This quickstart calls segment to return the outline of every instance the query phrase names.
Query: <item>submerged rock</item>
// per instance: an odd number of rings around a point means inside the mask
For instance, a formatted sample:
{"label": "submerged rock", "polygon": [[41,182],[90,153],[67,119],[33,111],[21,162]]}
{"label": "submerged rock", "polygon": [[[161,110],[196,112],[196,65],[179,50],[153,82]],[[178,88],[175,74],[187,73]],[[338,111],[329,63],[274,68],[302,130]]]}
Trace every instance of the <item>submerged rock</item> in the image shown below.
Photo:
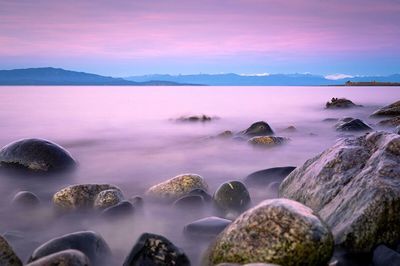
{"label": "submerged rock", "polygon": [[284,143],[288,141],[289,140],[288,138],[273,136],[255,136],[257,137],[253,137],[247,141],[249,142],[249,143],[254,145],[257,146],[267,147],[279,145]]}
{"label": "submerged rock", "polygon": [[400,136],[396,134],[387,132],[373,132],[360,137],[341,139],[336,144],[319,155],[305,162],[303,166],[296,168],[282,183],[280,187],[280,195],[301,202],[320,214],[321,218],[330,226],[334,235],[336,244],[340,245],[352,252],[370,252],[372,248],[378,244],[384,243],[389,245],[394,243],[400,239],[400,190],[399,182],[400,178]]}
{"label": "submerged rock", "polygon": [[129,199],[129,200],[134,208],[138,210],[142,210],[144,205],[144,201],[142,197],[138,196],[134,196]]}
{"label": "submerged rock", "polygon": [[81,252],[77,250],[72,249],[68,249],[63,251],[62,251],[51,254],[35,261],[28,264],[27,266],[87,266],[91,265],[89,260],[87,256]]}
{"label": "submerged rock", "polygon": [[216,119],[215,117],[213,118],[209,116],[203,114],[203,115],[184,116],[183,116],[177,119],[177,121],[186,122],[207,122],[213,120],[211,119]]}
{"label": "submerged rock", "polygon": [[366,123],[359,119],[352,119],[348,121],[339,122],[336,126],[336,130],[341,131],[365,131],[372,130],[372,128],[366,124]]}
{"label": "submerged rock", "polygon": [[72,249],[80,251],[88,257],[90,261],[91,265],[110,265],[111,252],[109,247],[103,238],[98,234],[94,232],[90,231],[81,231],[83,232],[78,232],[67,234],[57,238],[55,238],[43,244],[33,251],[31,256],[28,261],[28,263],[38,260],[47,256],[58,252]]}
{"label": "submerged rock", "polygon": [[374,250],[373,255],[373,265],[376,266],[396,266],[400,265],[400,254],[384,245],[380,245]]}
{"label": "submerged rock", "polygon": [[361,105],[357,105],[352,102],[352,101],[345,98],[332,98],[331,101],[326,103],[326,108],[329,109],[339,109],[355,107],[359,107]]}
{"label": "submerged rock", "polygon": [[123,266],[150,265],[163,265],[190,266],[190,261],[181,249],[175,246],[174,244],[164,237],[156,234],[143,233],[136,243],[125,260]]}
{"label": "submerged rock", "polygon": [[12,205],[17,207],[20,208],[31,208],[38,207],[40,204],[40,200],[37,195],[31,192],[27,191],[20,191],[13,197],[12,201]]}
{"label": "submerged rock", "polygon": [[400,116],[400,100],[389,105],[379,109],[375,111],[372,115],[373,116]]}
{"label": "submerged rock", "polygon": [[379,125],[386,126],[400,126],[400,116],[397,116],[392,118],[384,120],[383,120],[379,122]]}
{"label": "submerged rock", "polygon": [[184,232],[186,235],[198,237],[213,237],[217,235],[225,229],[232,221],[230,220],[213,216],[197,220],[188,224],[184,227]]}
{"label": "submerged rock", "polygon": [[270,126],[266,123],[267,122],[261,121],[253,123],[249,128],[241,132],[242,134],[250,137],[258,136],[273,135],[274,133]]}
{"label": "submerged rock", "polygon": [[212,196],[209,193],[202,189],[195,189],[191,190],[188,194],[189,195],[196,195],[201,196],[204,200],[206,202],[210,202],[212,200]]}
{"label": "submerged rock", "polygon": [[297,128],[293,126],[288,126],[287,128],[283,129],[283,132],[289,132],[290,133],[298,131],[297,130]]}
{"label": "submerged rock", "polygon": [[94,207],[100,209],[104,209],[115,205],[119,203],[124,200],[124,197],[122,193],[119,189],[108,189],[102,191],[97,195],[95,200],[94,203]]}
{"label": "submerged rock", "polygon": [[205,201],[202,196],[198,195],[186,195],[176,200],[173,204],[174,207],[184,209],[192,209],[197,210],[205,206]]}
{"label": "submerged rock", "polygon": [[233,136],[233,132],[229,130],[225,130],[227,131],[224,131],[218,134],[217,137],[220,138],[228,138]]}
{"label": "submerged rock", "polygon": [[102,215],[104,218],[111,219],[117,219],[126,217],[131,216],[134,214],[135,209],[131,202],[127,201],[122,201],[117,204],[109,207],[103,210]]}
{"label": "submerged rock", "polygon": [[0,166],[10,168],[18,168],[27,169],[33,171],[43,172],[54,171],[59,171],[73,168],[76,164],[75,160],[72,157],[69,152],[62,147],[52,142],[41,139],[23,139],[11,143],[3,147],[0,151]]}
{"label": "submerged rock", "polygon": [[156,185],[152,187],[147,190],[146,195],[152,199],[160,201],[170,202],[174,201],[183,196],[188,194],[191,191],[195,189],[201,189],[205,191],[208,191],[208,186],[203,177],[199,175],[195,174],[183,174],[174,177],[168,180]]}
{"label": "submerged rock", "polygon": [[250,195],[245,185],[238,181],[231,181],[222,184],[213,195],[213,199],[216,207],[220,211],[225,215],[231,217],[231,216],[235,217],[236,216],[248,208],[251,202]]}
{"label": "submerged rock", "polygon": [[5,266],[21,266],[23,265],[21,261],[15,253],[11,246],[8,243],[1,235],[0,237],[0,265]]}
{"label": "submerged rock", "polygon": [[340,120],[337,118],[326,118],[321,121],[323,122],[336,122]]}
{"label": "submerged rock", "polygon": [[251,263],[273,263],[287,266],[296,265],[325,265],[331,257],[333,251],[334,245],[332,234],[327,227],[311,209],[297,202],[286,199],[265,200],[255,207],[247,211],[240,216],[219,235],[214,243],[210,246],[206,260],[210,266],[220,263],[238,263],[242,264]]}
{"label": "submerged rock", "polygon": [[246,177],[244,179],[245,184],[252,185],[267,185],[273,182],[280,182],[297,167],[289,166],[285,166],[287,167],[276,167],[262,170],[252,173]]}
{"label": "submerged rock", "polygon": [[80,184],[66,187],[55,193],[53,197],[53,202],[58,209],[66,211],[70,210],[85,209],[89,209],[94,207],[94,203],[96,198],[101,191],[112,189],[120,191],[118,187],[108,184]]}

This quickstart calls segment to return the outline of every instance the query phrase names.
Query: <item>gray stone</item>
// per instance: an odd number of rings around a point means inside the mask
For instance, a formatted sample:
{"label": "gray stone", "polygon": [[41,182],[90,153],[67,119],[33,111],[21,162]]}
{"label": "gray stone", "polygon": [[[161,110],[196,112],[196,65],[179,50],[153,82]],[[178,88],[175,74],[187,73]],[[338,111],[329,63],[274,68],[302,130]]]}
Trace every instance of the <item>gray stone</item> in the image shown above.
{"label": "gray stone", "polygon": [[341,131],[365,131],[372,130],[372,128],[360,119],[352,119],[349,121],[345,121],[341,120],[336,126],[336,130]]}
{"label": "gray stone", "polygon": [[205,206],[205,201],[202,196],[196,195],[186,195],[176,200],[173,204],[174,207],[182,209],[192,209],[196,210]]}
{"label": "gray stone", "polygon": [[400,126],[400,116],[395,116],[397,117],[394,117],[380,121],[379,124],[379,125],[386,126]]}
{"label": "gray stone", "polygon": [[250,195],[245,185],[238,181],[231,181],[222,184],[213,195],[213,198],[215,205],[222,213],[228,217],[234,217],[236,216],[248,208],[251,202]]}
{"label": "gray stone", "polygon": [[3,266],[21,266],[23,265],[21,261],[15,253],[11,246],[8,243],[1,235],[0,237],[0,265]]}
{"label": "gray stone", "polygon": [[352,101],[345,98],[332,98],[331,101],[326,103],[326,108],[329,109],[342,109],[354,107],[360,107],[360,105],[357,105],[352,102]]}
{"label": "gray stone", "polygon": [[44,257],[28,264],[27,266],[87,266],[91,265],[89,260],[87,256],[81,252],[77,250],[72,249],[68,249],[63,251],[57,252]]}
{"label": "gray stone", "polygon": [[208,217],[194,221],[188,224],[184,227],[184,233],[189,236],[200,237],[213,237],[217,235],[225,229],[232,221],[230,220],[212,216],[213,217]]}
{"label": "gray stone", "polygon": [[11,203],[15,206],[19,208],[32,208],[36,207],[40,205],[40,200],[37,195],[33,193],[28,191],[20,191],[14,196]]}
{"label": "gray stone", "polygon": [[122,193],[119,189],[109,189],[101,191],[97,196],[94,202],[94,208],[100,209],[104,209],[115,205],[124,200],[124,197]]}
{"label": "gray stone", "polygon": [[103,210],[102,215],[104,217],[108,219],[117,219],[132,216],[135,210],[131,202],[127,201],[122,201],[117,204],[113,206],[107,208]]}
{"label": "gray stone", "polygon": [[278,167],[270,168],[262,170],[252,173],[244,178],[244,181],[246,185],[267,185],[273,182],[280,182],[297,167],[289,166],[285,166],[287,167]]}
{"label": "gray stone", "polygon": [[373,116],[400,116],[400,100],[389,105],[379,109],[375,111],[372,115]]}
{"label": "gray stone", "polygon": [[261,121],[253,123],[249,128],[241,132],[242,134],[250,137],[258,136],[273,135],[274,133],[270,126],[266,123],[267,122]]}

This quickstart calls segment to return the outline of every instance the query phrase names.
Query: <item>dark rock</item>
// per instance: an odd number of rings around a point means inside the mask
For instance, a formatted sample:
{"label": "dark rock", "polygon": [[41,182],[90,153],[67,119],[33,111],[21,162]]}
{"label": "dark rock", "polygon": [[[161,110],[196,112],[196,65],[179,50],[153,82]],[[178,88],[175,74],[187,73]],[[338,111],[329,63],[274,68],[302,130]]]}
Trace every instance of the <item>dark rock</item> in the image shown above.
{"label": "dark rock", "polygon": [[155,234],[145,233],[140,236],[137,242],[128,255],[123,264],[123,266],[154,265],[163,265],[190,266],[190,261],[181,249],[177,247],[167,239],[165,237]]}
{"label": "dark rock", "polygon": [[0,237],[0,265],[3,266],[21,266],[23,265],[21,261],[15,253],[11,246],[8,243],[1,235]]}
{"label": "dark rock", "polygon": [[233,136],[233,132],[229,130],[225,130],[227,131],[224,131],[218,134],[217,137],[220,138],[228,138]]}
{"label": "dark rock", "polygon": [[322,120],[324,122],[336,122],[340,120],[337,118],[327,118]]}
{"label": "dark rock", "polygon": [[185,209],[196,209],[204,207],[205,203],[205,201],[202,196],[196,195],[186,195],[176,200],[173,204],[174,207]]}
{"label": "dark rock", "polygon": [[252,173],[246,177],[244,179],[245,184],[250,185],[267,185],[271,183],[272,182],[280,182],[297,167],[289,166],[285,166],[287,167],[276,167],[262,170]]}
{"label": "dark rock", "polygon": [[336,130],[341,131],[366,131],[371,130],[373,129],[361,120],[359,119],[353,119],[347,122],[339,122],[336,127]]}
{"label": "dark rock", "polygon": [[379,125],[386,126],[400,126],[400,116],[398,116],[384,120],[380,121],[379,124]]}
{"label": "dark rock", "polygon": [[134,213],[135,209],[130,201],[123,201],[113,206],[107,208],[103,210],[102,215],[104,217],[108,219],[117,219],[125,217],[130,216]]}
{"label": "dark rock", "polygon": [[375,111],[372,115],[373,116],[400,116],[400,101],[398,101]]}
{"label": "dark rock", "polygon": [[91,265],[89,260],[87,256],[81,252],[77,250],[72,249],[68,249],[63,251],[57,252],[44,257],[37,260],[28,264],[27,266],[87,266]]}
{"label": "dark rock", "polygon": [[205,200],[203,201],[210,202],[212,200],[212,196],[205,191],[206,190],[200,189],[195,189],[191,190],[188,194],[189,195],[196,195],[200,196]]}
{"label": "dark rock", "polygon": [[395,131],[394,132],[394,133],[399,134],[400,134],[400,126],[396,127]]}
{"label": "dark rock", "polygon": [[217,235],[224,230],[226,226],[228,226],[231,222],[231,220],[229,220],[212,216],[214,217],[209,217],[198,220],[186,225],[184,228],[184,232],[186,235],[198,237],[198,236],[203,237],[213,237]]}
{"label": "dark rock", "polygon": [[374,250],[373,255],[373,266],[396,266],[400,265],[400,254],[384,245],[380,245]]}
{"label": "dark rock", "polygon": [[89,259],[92,265],[110,265],[111,252],[109,247],[103,238],[98,234],[94,232],[90,231],[83,231],[67,234],[53,239],[43,244],[33,251],[31,256],[28,261],[28,263],[35,261],[39,259],[58,252],[70,249],[74,249],[79,251],[85,254]]}
{"label": "dark rock", "polygon": [[253,123],[250,127],[243,131],[242,130],[242,134],[243,134],[250,137],[258,136],[273,135],[274,133],[270,126],[265,122],[263,121],[258,121],[260,122]]}
{"label": "dark rock", "polygon": [[357,105],[352,102],[352,101],[345,98],[332,98],[331,101],[326,103],[326,108],[329,109],[339,109],[355,107],[359,107],[361,105]]}
{"label": "dark rock", "polygon": [[102,191],[97,195],[95,200],[94,203],[94,208],[100,209],[104,209],[115,205],[119,203],[124,200],[124,197],[122,193],[119,189],[108,189]]}
{"label": "dark rock", "polygon": [[247,141],[249,142],[249,143],[256,146],[261,147],[268,147],[280,145],[287,142],[289,140],[288,138],[273,136],[255,136],[257,137],[253,137]]}
{"label": "dark rock", "polygon": [[228,217],[235,216],[239,214],[248,208],[251,202],[250,195],[245,185],[238,181],[231,181],[222,184],[217,190],[213,196],[214,203],[218,210],[219,210],[223,213]]}
{"label": "dark rock", "polygon": [[177,121],[186,122],[206,122],[210,121],[216,118],[213,118],[209,116],[203,114],[203,115],[184,116],[183,116],[177,119]]}
{"label": "dark rock", "polygon": [[305,162],[303,166],[296,168],[280,185],[280,195],[301,202],[316,211],[332,230],[335,238],[335,243],[354,253],[360,252],[371,252],[373,247],[381,243],[392,245],[400,239],[400,189],[399,185],[400,175],[400,136],[396,134],[387,132],[372,132],[360,137],[356,137],[340,139],[336,144],[319,155]]}
{"label": "dark rock", "polygon": [[3,236],[7,241],[16,241],[24,239],[24,234],[20,231],[8,231],[4,233]]}
{"label": "dark rock", "polygon": [[292,133],[297,131],[296,127],[292,126],[290,126],[288,127],[284,129],[283,128],[283,132],[287,132]]}
{"label": "dark rock", "polygon": [[204,261],[206,265],[214,265],[220,263],[237,263],[241,264],[252,263],[273,263],[286,266],[299,265],[307,265],[311,266],[324,265],[328,262],[332,255],[334,244],[332,235],[329,229],[321,219],[309,208],[297,202],[285,199],[275,199],[264,201],[242,214],[219,234],[216,240],[210,247],[207,253]]}
{"label": "dark rock", "polygon": [[134,210],[139,210],[143,209],[144,201],[142,197],[138,196],[133,196],[135,197],[131,197],[129,200],[134,208],[136,209]]}
{"label": "dark rock", "polygon": [[12,205],[17,207],[20,208],[32,208],[36,207],[40,205],[40,199],[34,193],[27,191],[20,191],[14,196],[12,201]]}
{"label": "dark rock", "polygon": [[41,139],[23,139],[11,143],[3,147],[0,151],[0,164],[2,167],[27,169],[28,170],[40,172],[59,171],[73,168],[76,164],[75,160],[72,157],[69,152],[62,147],[52,142]]}
{"label": "dark rock", "polygon": [[372,254],[370,253],[353,253],[346,251],[346,250],[339,247],[335,247],[334,253],[328,266],[364,266],[371,265],[372,259]]}

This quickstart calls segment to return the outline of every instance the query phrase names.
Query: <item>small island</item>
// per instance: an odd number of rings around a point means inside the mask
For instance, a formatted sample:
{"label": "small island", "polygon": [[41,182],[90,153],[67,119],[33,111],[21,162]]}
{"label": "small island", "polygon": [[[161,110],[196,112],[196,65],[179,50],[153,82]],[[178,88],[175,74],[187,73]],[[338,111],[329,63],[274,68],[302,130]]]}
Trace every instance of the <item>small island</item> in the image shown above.
{"label": "small island", "polygon": [[357,82],[347,81],[345,84],[345,86],[400,86],[400,82],[379,82],[375,81],[361,82]]}

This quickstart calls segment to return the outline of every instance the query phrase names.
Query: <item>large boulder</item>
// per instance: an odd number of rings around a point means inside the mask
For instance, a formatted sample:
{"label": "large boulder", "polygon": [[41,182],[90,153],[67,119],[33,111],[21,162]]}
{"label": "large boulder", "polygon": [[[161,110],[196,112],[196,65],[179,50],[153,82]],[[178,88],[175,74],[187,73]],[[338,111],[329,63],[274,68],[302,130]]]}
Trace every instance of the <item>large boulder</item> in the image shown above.
{"label": "large boulder", "polygon": [[0,237],[0,265],[3,266],[21,266],[23,265],[21,261],[15,253],[11,246],[9,244],[1,235]]}
{"label": "large boulder", "polygon": [[373,132],[360,137],[341,139],[333,146],[317,156],[305,162],[303,166],[297,168],[280,184],[280,195],[303,203],[319,213],[320,217],[331,227],[336,243],[353,252],[370,252],[374,246],[381,243],[394,244],[400,237],[400,136],[396,134],[387,132]]}
{"label": "large boulder", "polygon": [[38,172],[59,171],[73,168],[76,164],[75,160],[72,157],[69,152],[62,147],[50,141],[42,139],[23,139],[11,143],[3,147],[0,151],[0,166],[10,168],[20,168]]}
{"label": "large boulder", "polygon": [[87,256],[81,252],[77,250],[72,249],[68,249],[68,250],[61,251],[44,257],[28,264],[27,266],[87,266],[91,265],[89,260]]}
{"label": "large boulder", "polygon": [[262,170],[252,173],[244,178],[244,180],[245,184],[252,185],[267,185],[273,182],[280,182],[297,167],[289,166],[285,166],[287,167],[278,167],[270,168]]}
{"label": "large boulder", "polygon": [[101,235],[91,231],[82,231],[64,235],[60,237],[55,238],[43,244],[34,250],[28,261],[28,263],[35,261],[47,256],[58,252],[67,250],[72,249],[80,251],[88,257],[90,261],[91,265],[111,265],[107,263],[109,263],[111,259],[111,252],[109,247]]}
{"label": "large boulder", "polygon": [[213,196],[214,203],[217,209],[222,212],[225,216],[230,218],[235,217],[244,211],[248,208],[251,202],[250,195],[246,187],[242,182],[238,181],[230,181],[222,184],[216,191]]}
{"label": "large boulder", "polygon": [[240,133],[250,137],[258,136],[273,135],[274,133],[270,126],[266,122],[262,121],[258,121],[258,122],[253,123],[250,127]]}
{"label": "large boulder", "polygon": [[94,204],[97,197],[102,191],[109,190],[111,189],[120,191],[121,196],[122,194],[121,190],[117,187],[109,184],[81,184],[77,185],[72,185],[64,188],[57,192],[53,196],[53,202],[57,209],[65,211],[84,209],[89,209],[94,207]]}
{"label": "large boulder", "polygon": [[395,116],[397,117],[394,117],[380,121],[379,124],[379,125],[386,126],[400,126],[400,116]]}
{"label": "large boulder", "polygon": [[400,116],[400,100],[398,101],[393,103],[389,105],[379,109],[375,111],[372,115],[373,116]]}
{"label": "large boulder", "polygon": [[151,187],[147,190],[146,195],[150,198],[154,200],[162,201],[167,202],[171,202],[176,200],[185,195],[186,195],[195,189],[201,189],[207,192],[208,186],[203,177],[199,175],[195,174],[183,174],[174,177],[170,179]]}
{"label": "large boulder", "polygon": [[186,225],[185,224],[184,231],[185,235],[198,238],[199,237],[214,237],[224,230],[232,221],[230,220],[212,216],[213,217],[208,217],[194,221]]}
{"label": "large boulder", "polygon": [[359,107],[361,105],[357,105],[352,102],[352,101],[345,98],[337,98],[333,97],[330,101],[326,103],[326,108],[329,109],[339,109],[355,107]]}
{"label": "large boulder", "polygon": [[188,258],[182,250],[174,245],[174,244],[164,237],[156,234],[145,233],[140,236],[137,242],[134,246],[125,260],[123,266],[150,265],[163,265],[190,266],[190,262]]}
{"label": "large boulder", "polygon": [[95,200],[94,203],[94,207],[100,209],[104,209],[115,205],[119,203],[124,200],[124,197],[120,189],[108,189],[102,191],[97,195]]}
{"label": "large boulder", "polygon": [[215,265],[219,263],[238,263],[242,264],[251,263],[273,263],[287,266],[298,265],[323,265],[327,263],[332,255],[334,244],[332,235],[327,227],[311,209],[297,202],[286,199],[274,199],[264,201],[241,215],[221,233],[210,247],[208,251],[205,263],[209,265]]}

